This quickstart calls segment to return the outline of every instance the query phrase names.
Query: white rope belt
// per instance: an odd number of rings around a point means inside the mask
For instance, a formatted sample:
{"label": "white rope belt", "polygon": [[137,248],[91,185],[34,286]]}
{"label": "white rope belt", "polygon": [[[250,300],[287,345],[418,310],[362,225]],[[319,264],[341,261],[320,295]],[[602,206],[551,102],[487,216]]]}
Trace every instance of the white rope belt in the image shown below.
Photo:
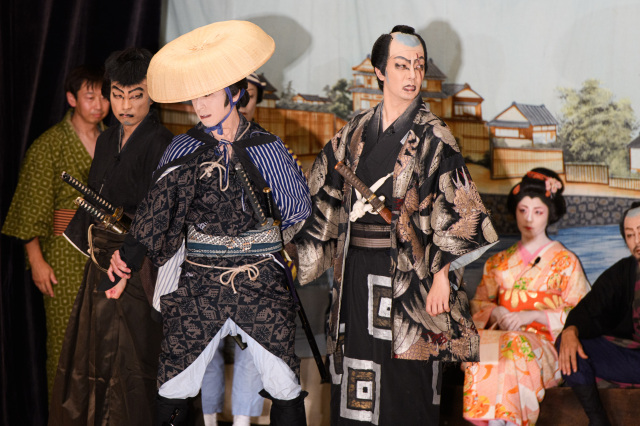
{"label": "white rope belt", "polygon": [[259,275],[259,268],[256,266],[270,259],[268,256],[267,258],[252,264],[248,264],[236,267],[221,267],[210,265],[206,265],[198,263],[185,259],[189,263],[200,267],[217,269],[226,271],[220,275],[220,283],[226,286],[230,284],[235,295],[237,292],[234,285],[234,278],[239,274],[245,272],[251,281],[255,281]]}

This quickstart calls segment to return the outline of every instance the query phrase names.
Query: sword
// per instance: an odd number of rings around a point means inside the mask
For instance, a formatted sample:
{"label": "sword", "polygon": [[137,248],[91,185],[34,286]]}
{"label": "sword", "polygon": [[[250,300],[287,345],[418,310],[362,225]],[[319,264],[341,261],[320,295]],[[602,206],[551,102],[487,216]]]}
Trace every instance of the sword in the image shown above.
{"label": "sword", "polygon": [[[330,383],[330,378],[327,372],[314,336],[307,317],[293,281],[292,270],[289,270],[289,274],[287,274],[291,281],[287,280],[288,287],[298,307],[298,314],[306,337],[311,349],[321,377],[321,383]],[[270,218],[274,218],[274,206],[273,193],[269,187],[265,187],[263,190],[267,197],[267,204]],[[282,253],[283,260],[286,262],[285,250],[283,248]],[[274,219],[274,225],[279,226],[280,222]]]}
{"label": "sword", "polygon": [[91,189],[83,184],[64,170],[61,175],[61,179],[82,194],[91,203],[100,207],[108,212],[108,214],[113,214],[116,212],[116,208],[103,198]]}
{"label": "sword", "polygon": [[[285,272],[288,278],[286,282],[288,288],[297,306],[297,311],[304,331],[311,349],[321,377],[321,383],[325,383],[330,382],[329,376],[327,372],[308,320],[302,304],[294,285],[290,270],[285,267]],[[262,190],[267,196],[267,205],[269,209],[269,219],[265,214],[249,181],[242,165],[238,162],[234,168],[240,176],[240,181],[248,197],[250,202],[263,225],[272,221],[273,225],[280,226],[280,222],[274,219],[274,205],[273,194],[270,188],[266,187]],[[285,262],[283,255],[282,257],[283,262]]]}
{"label": "sword", "polygon": [[391,224],[392,216],[391,212],[369,187],[356,176],[354,172],[341,161],[336,164],[335,169],[344,177],[345,181],[361,193],[365,199],[369,202],[375,211],[389,224]]}
{"label": "sword", "polygon": [[234,167],[239,177],[240,182],[243,188],[247,194],[249,201],[255,213],[258,215],[261,222],[261,227],[267,226],[268,221],[264,213],[251,184],[241,163],[239,161]]}
{"label": "sword", "polygon": [[114,210],[116,212],[110,215],[106,213],[101,209],[97,208],[79,196],[73,201],[78,207],[83,209],[93,217],[99,221],[108,229],[119,234],[125,234],[128,232],[130,225],[130,221],[128,217],[123,215],[123,209],[120,207]]}

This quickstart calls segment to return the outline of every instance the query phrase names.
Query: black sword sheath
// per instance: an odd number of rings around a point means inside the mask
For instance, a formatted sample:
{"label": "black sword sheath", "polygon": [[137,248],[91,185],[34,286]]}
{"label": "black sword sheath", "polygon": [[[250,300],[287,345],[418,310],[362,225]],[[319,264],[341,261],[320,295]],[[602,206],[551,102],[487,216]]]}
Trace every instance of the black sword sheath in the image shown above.
{"label": "black sword sheath", "polygon": [[[293,278],[284,258],[280,253],[273,253],[274,256],[283,264],[287,281],[287,285],[295,304],[302,326],[311,349],[321,377],[321,383],[329,383],[330,379],[325,367],[323,360],[316,342],[301,301],[298,296],[293,282]],[[247,177],[242,164],[238,162],[235,167],[235,169],[239,176],[241,184],[247,195],[255,213],[259,216],[259,220],[264,224],[270,221],[265,214]],[[269,210],[269,215],[276,225],[276,222],[274,218],[272,192],[267,186],[263,191],[267,196],[267,203]]]}
{"label": "black sword sheath", "polygon": [[[311,349],[321,377],[321,383],[330,383],[330,379],[315,339],[301,301],[297,293],[294,282],[293,277],[289,268],[284,268],[288,279],[288,286],[294,300],[297,305],[299,317],[304,331]],[[273,204],[274,206],[273,193],[267,186],[263,191],[267,196],[267,203],[269,211],[271,217],[273,217]],[[277,253],[282,258],[281,260],[286,266],[286,261],[283,256]]]}

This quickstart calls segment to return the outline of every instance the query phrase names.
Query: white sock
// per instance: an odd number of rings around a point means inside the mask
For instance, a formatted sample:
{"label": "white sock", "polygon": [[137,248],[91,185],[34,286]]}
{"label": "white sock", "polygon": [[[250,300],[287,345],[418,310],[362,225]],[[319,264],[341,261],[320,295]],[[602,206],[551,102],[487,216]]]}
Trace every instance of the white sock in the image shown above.
{"label": "white sock", "polygon": [[203,417],[205,426],[216,426],[218,425],[217,420],[217,413],[212,413],[214,414],[203,414]]}
{"label": "white sock", "polygon": [[242,415],[234,415],[233,418],[233,425],[231,426],[250,426],[250,416]]}

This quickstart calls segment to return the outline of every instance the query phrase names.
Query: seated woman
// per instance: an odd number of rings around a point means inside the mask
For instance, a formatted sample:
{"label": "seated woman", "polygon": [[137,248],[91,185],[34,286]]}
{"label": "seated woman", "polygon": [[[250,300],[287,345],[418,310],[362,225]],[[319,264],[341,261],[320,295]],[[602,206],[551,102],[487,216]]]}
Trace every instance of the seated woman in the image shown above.
{"label": "seated woman", "polygon": [[482,280],[471,303],[473,318],[480,333],[480,362],[467,364],[465,370],[464,397],[464,417],[475,424],[504,425],[516,424],[521,425],[535,424],[539,414],[539,405],[545,394],[545,389],[557,385],[561,378],[554,341],[562,330],[568,312],[588,292],[590,287],[577,257],[559,242],[551,240],[546,233],[547,227],[560,219],[567,210],[562,194],[564,187],[558,175],[546,168],[537,168],[527,173],[519,184],[513,187],[508,197],[508,210],[515,216],[522,239],[511,247],[489,258],[485,265]]}

